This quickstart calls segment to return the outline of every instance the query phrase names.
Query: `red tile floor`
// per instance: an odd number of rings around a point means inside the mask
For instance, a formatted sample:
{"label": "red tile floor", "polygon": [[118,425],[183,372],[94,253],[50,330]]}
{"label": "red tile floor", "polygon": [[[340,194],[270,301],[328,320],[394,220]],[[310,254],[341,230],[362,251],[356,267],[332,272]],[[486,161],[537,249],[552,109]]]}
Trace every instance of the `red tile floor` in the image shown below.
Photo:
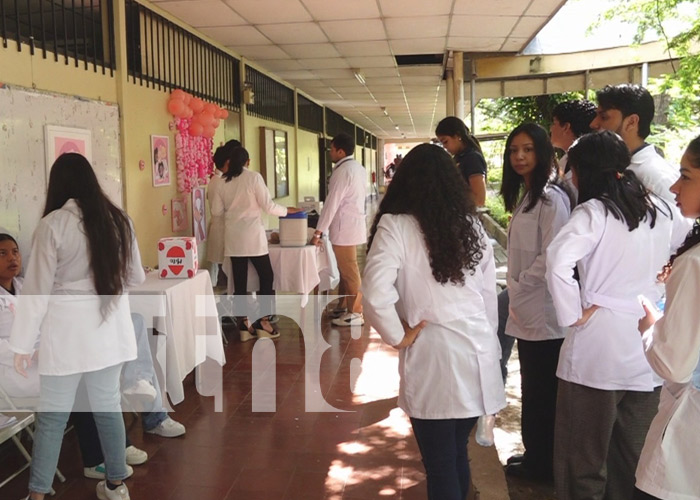
{"label": "red tile floor", "polygon": [[[280,322],[282,336],[274,341],[276,349],[276,388],[274,412],[253,412],[251,367],[255,342],[273,342],[268,340],[240,343],[236,328],[225,327],[230,342],[225,350],[227,362],[223,370],[223,410],[215,413],[213,398],[200,396],[196,390],[192,373],[185,381],[186,400],[177,406],[172,417],[186,425],[188,434],[181,438],[167,439],[142,433],[139,420],[130,414],[124,417],[134,444],[149,452],[149,462],[134,468],[134,475],[126,481],[133,499],[263,500],[278,499],[301,500],[331,499],[336,500],[391,498],[400,499],[426,499],[424,472],[408,420],[396,406],[398,382],[396,353],[365,325],[356,341],[348,328],[332,328],[325,316],[322,321],[323,338],[330,346],[321,357],[319,372],[321,392],[328,404],[340,410],[322,413],[305,411],[305,343],[297,325],[283,316]],[[65,439],[59,466],[67,478],[66,484],[55,483],[57,500],[94,499],[96,481],[83,478],[75,433],[70,431]],[[28,471],[0,490],[2,500],[16,500],[26,494]],[[4,446],[0,455],[0,477],[22,459],[13,447]]]}

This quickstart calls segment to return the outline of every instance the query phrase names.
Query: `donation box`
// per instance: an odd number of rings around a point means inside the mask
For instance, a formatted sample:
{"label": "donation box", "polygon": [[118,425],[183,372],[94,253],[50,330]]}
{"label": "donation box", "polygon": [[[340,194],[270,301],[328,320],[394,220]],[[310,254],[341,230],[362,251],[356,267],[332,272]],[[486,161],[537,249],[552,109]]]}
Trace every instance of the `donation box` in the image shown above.
{"label": "donation box", "polygon": [[160,239],[158,245],[158,254],[159,278],[190,278],[194,277],[198,269],[198,260],[196,240],[195,237],[171,237]]}

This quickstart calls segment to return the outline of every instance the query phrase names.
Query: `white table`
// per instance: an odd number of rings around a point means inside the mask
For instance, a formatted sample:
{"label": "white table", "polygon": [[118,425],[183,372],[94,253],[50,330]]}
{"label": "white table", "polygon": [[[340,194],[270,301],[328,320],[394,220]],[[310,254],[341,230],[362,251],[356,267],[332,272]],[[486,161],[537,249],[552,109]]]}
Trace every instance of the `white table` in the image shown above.
{"label": "white table", "polygon": [[183,380],[193,369],[210,358],[221,367],[225,362],[221,331],[211,282],[208,271],[200,270],[192,279],[161,279],[156,271],[147,274],[145,282],[129,291],[131,311],[143,315],[147,328],[153,328],[165,337],[165,349],[160,342],[155,351],[155,358],[164,374],[166,391],[174,405],[184,400]]}
{"label": "white table", "polygon": [[[336,260],[331,245],[324,236],[323,243],[320,247],[309,245],[301,247],[283,247],[273,244],[269,244],[269,253],[274,275],[273,289],[277,292],[297,293],[302,295],[301,306],[305,307],[308,302],[308,297],[318,285],[320,291],[332,290],[338,284],[339,276]],[[248,279],[248,291],[259,289],[259,279],[253,266],[249,262]],[[225,258],[222,267],[228,278],[228,293],[233,294],[233,283],[230,258]]]}

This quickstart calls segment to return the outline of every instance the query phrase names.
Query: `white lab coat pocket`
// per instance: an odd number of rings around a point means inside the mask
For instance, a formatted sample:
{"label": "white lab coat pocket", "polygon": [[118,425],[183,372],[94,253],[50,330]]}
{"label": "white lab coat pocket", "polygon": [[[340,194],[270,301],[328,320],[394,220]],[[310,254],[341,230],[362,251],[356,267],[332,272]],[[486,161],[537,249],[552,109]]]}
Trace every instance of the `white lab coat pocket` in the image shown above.
{"label": "white lab coat pocket", "polygon": [[519,326],[521,330],[540,329],[544,327],[544,310],[546,289],[546,285],[542,283],[538,286],[528,286],[514,281],[510,281],[508,292],[510,301],[509,308],[509,321],[513,321]]}
{"label": "white lab coat pocket", "polygon": [[510,227],[508,244],[510,249],[515,250],[522,250],[528,252],[532,252],[539,253],[539,242],[540,238],[539,234],[538,219],[534,214],[526,213],[519,213],[513,220]]}

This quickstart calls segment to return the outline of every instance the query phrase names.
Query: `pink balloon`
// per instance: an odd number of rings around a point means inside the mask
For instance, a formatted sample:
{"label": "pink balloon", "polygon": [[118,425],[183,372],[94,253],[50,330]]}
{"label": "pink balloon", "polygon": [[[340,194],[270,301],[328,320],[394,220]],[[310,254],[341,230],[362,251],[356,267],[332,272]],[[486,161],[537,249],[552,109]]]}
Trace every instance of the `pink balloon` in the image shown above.
{"label": "pink balloon", "polygon": [[213,115],[215,115],[217,110],[217,106],[215,104],[211,103],[206,103],[204,106],[204,112]]}
{"label": "pink balloon", "polygon": [[170,98],[173,99],[182,100],[184,99],[186,94],[183,90],[179,89],[176,89],[171,92],[171,94]]}
{"label": "pink balloon", "polygon": [[191,94],[185,92],[183,101],[184,101],[186,105],[189,105],[193,97]]}
{"label": "pink balloon", "polygon": [[183,117],[185,112],[186,107],[183,101],[179,99],[171,99],[167,105],[168,111],[173,115],[177,117]]}
{"label": "pink balloon", "polygon": [[213,138],[213,137],[215,134],[215,128],[211,126],[207,126],[209,127],[205,127],[203,132],[202,135],[207,138]]}
{"label": "pink balloon", "polygon": [[224,109],[222,109],[222,112],[220,117],[221,119],[225,119],[228,118],[229,114],[228,110]]}
{"label": "pink balloon", "polygon": [[193,122],[189,128],[189,134],[196,137],[201,136],[204,131],[204,127],[200,124],[196,122]]}
{"label": "pink balloon", "polygon": [[190,107],[191,107],[195,114],[203,110],[205,105],[203,101],[197,97],[193,97],[190,103]]}
{"label": "pink balloon", "polygon": [[195,116],[195,120],[203,126],[205,127],[211,125],[212,115],[209,114],[209,113],[203,112]]}

